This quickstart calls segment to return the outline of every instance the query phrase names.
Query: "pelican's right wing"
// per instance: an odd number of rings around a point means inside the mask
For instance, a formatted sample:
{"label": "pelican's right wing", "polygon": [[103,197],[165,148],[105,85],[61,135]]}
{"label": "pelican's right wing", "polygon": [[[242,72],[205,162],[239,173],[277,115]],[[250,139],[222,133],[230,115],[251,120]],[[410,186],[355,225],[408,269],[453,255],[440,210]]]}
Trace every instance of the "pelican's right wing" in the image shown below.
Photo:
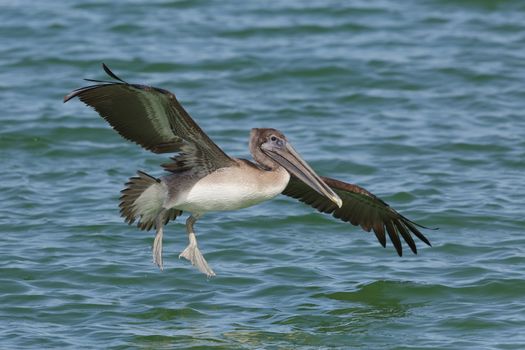
{"label": "pelican's right wing", "polygon": [[116,76],[104,63],[103,68],[109,76],[118,81],[112,82],[90,80],[100,84],[80,88],[73,91],[64,97],[64,102],[76,97],[89,106],[93,108],[123,137],[138,144],[144,148],[155,153],[180,152],[179,162],[210,172],[219,168],[230,166],[236,163],[217,146],[202,130],[193,120],[176,99],[175,95],[166,90],[139,84],[129,84]]}
{"label": "pelican's right wing", "polygon": [[425,243],[430,246],[430,242],[420,231],[418,227],[424,227],[410,220],[399,213],[382,200],[363,188],[356,185],[347,183],[327,177],[320,177],[342,200],[342,205],[339,209],[331,200],[317,192],[292,175],[287,186],[282,194],[295,198],[315,208],[321,212],[331,214],[336,218],[358,226],[369,232],[373,230],[380,244],[385,247],[387,233],[399,256],[403,255],[400,235],[411,249],[413,253],[417,254],[416,245],[411,235],[415,236]]}

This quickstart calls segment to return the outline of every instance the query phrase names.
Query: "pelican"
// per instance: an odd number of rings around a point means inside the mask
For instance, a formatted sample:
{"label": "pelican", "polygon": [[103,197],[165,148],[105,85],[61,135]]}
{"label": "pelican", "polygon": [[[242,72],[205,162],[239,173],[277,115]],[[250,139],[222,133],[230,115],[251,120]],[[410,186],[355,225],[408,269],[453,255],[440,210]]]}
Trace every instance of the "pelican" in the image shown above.
{"label": "pelican", "polygon": [[430,241],[418,230],[425,227],[415,223],[399,213],[382,200],[363,188],[331,178],[319,176],[296,151],[282,132],[272,128],[253,128],[250,133],[249,148],[254,161],[230,157],[207,136],[178,102],[175,95],[164,89],[138,84],[129,84],[116,75],[103,63],[103,69],[112,80],[84,79],[97,84],[75,89],[64,97],[64,103],[76,97],[91,107],[123,137],[155,153],[175,153],[170,162],[162,165],[166,172],[164,176],[157,178],[140,171],[128,181],[120,199],[120,211],[128,225],[138,221],[138,227],[143,230],[156,229],[152,250],[153,262],[163,270],[162,247],[164,227],[170,220],[174,220],[185,211],[191,214],[185,222],[189,243],[179,256],[188,260],[203,273],[210,277],[215,275],[199,249],[194,227],[195,222],[206,212],[233,210],[249,207],[271,199],[281,194],[294,198],[336,218],[360,227],[368,232],[373,231],[380,244],[385,247],[387,234],[398,254],[402,256],[401,236],[413,253],[418,254],[413,235],[430,246]]}

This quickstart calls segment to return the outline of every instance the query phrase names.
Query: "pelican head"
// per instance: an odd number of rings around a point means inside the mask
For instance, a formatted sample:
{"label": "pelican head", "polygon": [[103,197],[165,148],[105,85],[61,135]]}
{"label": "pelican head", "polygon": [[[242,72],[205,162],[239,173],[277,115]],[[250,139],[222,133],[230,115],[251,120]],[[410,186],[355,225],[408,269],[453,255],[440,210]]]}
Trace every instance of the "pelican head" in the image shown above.
{"label": "pelican head", "polygon": [[288,141],[284,134],[275,129],[269,128],[254,128],[251,130],[250,143],[250,150],[255,160],[260,164],[270,169],[274,169],[278,166],[282,167],[320,194],[329,199],[340,208],[342,205],[342,200],[315,172],[301,157]]}

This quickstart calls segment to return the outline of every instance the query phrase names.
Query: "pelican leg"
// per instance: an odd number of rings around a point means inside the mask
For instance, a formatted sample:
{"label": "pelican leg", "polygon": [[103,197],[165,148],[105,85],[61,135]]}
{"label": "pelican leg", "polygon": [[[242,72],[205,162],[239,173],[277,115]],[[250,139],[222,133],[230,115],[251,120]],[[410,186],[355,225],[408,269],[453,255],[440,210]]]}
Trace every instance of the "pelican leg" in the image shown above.
{"label": "pelican leg", "polygon": [[163,268],[162,251],[163,235],[163,231],[165,220],[165,216],[167,212],[164,208],[157,216],[156,221],[156,233],[152,249],[153,261],[160,269],[162,272]]}
{"label": "pelican leg", "polygon": [[191,262],[195,266],[203,273],[210,277],[216,276],[214,272],[209,266],[199,249],[198,246],[195,233],[193,227],[194,224],[199,217],[199,215],[192,214],[187,220],[186,223],[186,227],[188,235],[189,240],[189,244],[179,256],[179,258],[183,257]]}

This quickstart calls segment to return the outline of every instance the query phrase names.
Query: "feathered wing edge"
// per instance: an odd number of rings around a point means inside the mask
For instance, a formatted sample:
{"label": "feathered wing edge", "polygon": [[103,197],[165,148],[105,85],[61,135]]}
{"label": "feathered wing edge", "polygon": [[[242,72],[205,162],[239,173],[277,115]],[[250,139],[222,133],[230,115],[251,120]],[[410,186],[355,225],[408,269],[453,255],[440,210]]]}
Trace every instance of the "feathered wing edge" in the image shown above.
{"label": "feathered wing edge", "polygon": [[331,214],[336,218],[360,227],[368,233],[373,230],[380,244],[386,248],[386,236],[388,235],[399,256],[402,256],[402,247],[400,235],[408,245],[414,254],[417,254],[417,248],[412,234],[431,247],[430,242],[421,232],[418,228],[427,228],[410,220],[396,211],[385,202],[362,187],[326,177],[321,177],[325,183],[331,187],[343,200],[343,205],[340,209],[332,202],[309,187],[293,176],[282,194],[295,198],[302,202],[311,206],[321,212]]}

